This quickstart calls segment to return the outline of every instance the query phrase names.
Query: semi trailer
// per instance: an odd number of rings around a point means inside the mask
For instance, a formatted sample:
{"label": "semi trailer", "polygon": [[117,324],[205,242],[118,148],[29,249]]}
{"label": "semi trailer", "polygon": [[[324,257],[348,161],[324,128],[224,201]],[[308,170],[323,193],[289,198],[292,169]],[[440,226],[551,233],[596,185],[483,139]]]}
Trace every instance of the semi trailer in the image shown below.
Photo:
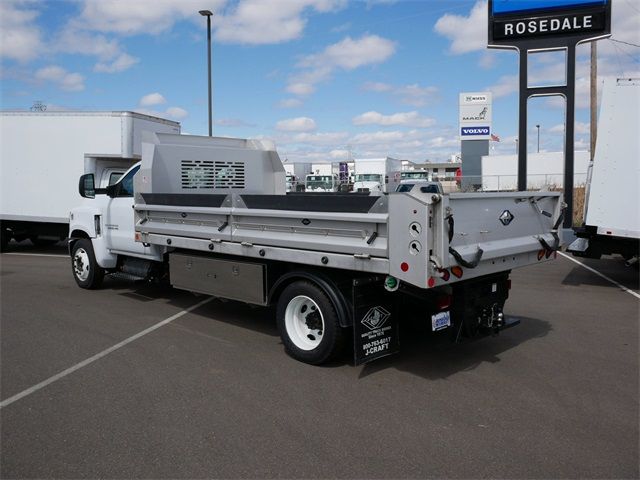
{"label": "semi trailer", "polygon": [[130,169],[119,182],[104,189],[95,188],[95,177],[89,173],[80,178],[79,189],[86,202],[71,211],[69,246],[72,273],[80,288],[98,288],[106,274],[124,273],[137,278],[168,282],[176,288],[257,305],[276,307],[276,321],[286,352],[297,360],[313,364],[325,363],[349,345],[356,365],[399,351],[399,322],[411,317],[426,321],[433,332],[449,332],[453,339],[496,332],[512,324],[502,311],[510,289],[509,270],[553,259],[560,242],[558,227],[562,219],[562,201],[559,192],[464,193],[452,194],[428,193],[415,188],[408,193],[371,194],[367,193],[285,193],[284,169],[275,148],[264,141],[163,134],[151,134],[144,140],[142,161]]}
{"label": "semi trailer", "polygon": [[38,244],[56,242],[66,237],[69,229],[69,212],[79,201],[76,185],[78,176],[84,173],[93,173],[98,186],[103,187],[115,182],[133,163],[139,161],[141,153],[141,136],[143,131],[180,133],[180,124],[172,121],[131,112],[37,112],[5,111],[0,113],[0,226],[1,247],[4,249],[12,238],[18,241],[28,238]]}

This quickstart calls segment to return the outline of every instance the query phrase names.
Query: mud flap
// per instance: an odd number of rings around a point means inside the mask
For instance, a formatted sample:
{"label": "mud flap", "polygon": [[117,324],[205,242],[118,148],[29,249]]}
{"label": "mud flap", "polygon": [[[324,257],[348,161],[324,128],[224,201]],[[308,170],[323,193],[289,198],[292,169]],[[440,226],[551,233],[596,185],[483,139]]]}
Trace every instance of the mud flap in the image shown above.
{"label": "mud flap", "polygon": [[353,322],[354,354],[354,362],[356,366],[399,352],[399,325],[397,311],[394,302],[395,297],[384,289],[383,281],[379,276],[362,279],[353,280],[353,301],[352,310],[354,314]]}

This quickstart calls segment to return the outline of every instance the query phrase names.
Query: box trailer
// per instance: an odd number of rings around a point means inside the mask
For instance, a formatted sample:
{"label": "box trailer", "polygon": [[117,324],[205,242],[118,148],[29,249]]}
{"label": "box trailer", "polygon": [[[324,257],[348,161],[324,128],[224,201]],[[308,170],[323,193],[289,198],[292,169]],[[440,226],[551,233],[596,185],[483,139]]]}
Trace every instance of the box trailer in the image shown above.
{"label": "box trailer", "polygon": [[134,163],[141,158],[141,137],[144,131],[164,133],[180,133],[180,125],[176,122],[131,112],[31,112],[5,111],[0,113],[0,216],[2,248],[13,238],[19,241],[28,238],[35,242],[51,242],[67,237],[70,211],[79,201],[77,177],[84,173],[94,173],[98,185],[103,187],[114,182]]}
{"label": "box trailer", "polygon": [[607,78],[604,83],[598,122],[598,132],[594,158],[589,165],[585,195],[584,224],[574,229],[577,239],[566,249],[576,256],[598,258],[604,254],[620,254],[626,259],[628,264],[637,264],[640,247],[640,142],[638,138],[640,130],[640,79],[623,79]]}
{"label": "box trailer", "polygon": [[503,315],[503,307],[509,293],[509,270],[554,258],[560,242],[558,227],[563,218],[560,192],[459,193],[455,194],[430,193],[415,189],[408,193],[355,193],[349,194],[285,193],[284,169],[274,146],[255,140],[153,134],[145,141],[142,160],[114,185],[96,190],[92,174],[81,177],[80,186],[86,201],[71,212],[70,241],[71,271],[80,288],[98,288],[106,274],[112,273],[171,282],[173,287],[262,306],[276,305],[276,319],[286,353],[301,361],[319,365],[340,353],[350,338],[356,365],[399,351],[399,323],[410,316],[427,322],[433,332],[448,332],[452,340],[495,332],[515,323]]}

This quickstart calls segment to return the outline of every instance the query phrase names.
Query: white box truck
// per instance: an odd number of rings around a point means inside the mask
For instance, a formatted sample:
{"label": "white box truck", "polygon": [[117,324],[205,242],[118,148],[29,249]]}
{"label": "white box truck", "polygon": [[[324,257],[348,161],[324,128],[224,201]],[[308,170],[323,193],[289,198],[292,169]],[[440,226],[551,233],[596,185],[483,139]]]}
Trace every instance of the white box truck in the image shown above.
{"label": "white box truck", "polygon": [[94,173],[98,187],[104,187],[116,181],[130,166],[141,158],[141,132],[180,133],[180,123],[131,112],[35,112],[5,111],[0,113],[0,216],[2,249],[13,238],[19,241],[28,238],[35,243],[54,242],[67,237],[69,225],[69,212],[79,201],[77,178],[84,173]]}
{"label": "white box truck", "polygon": [[620,254],[626,259],[628,264],[637,264],[640,247],[640,142],[637,137],[640,130],[640,79],[623,79],[607,78],[604,83],[598,123],[598,131],[594,159],[589,165],[587,181],[583,225],[574,229],[577,239],[566,249],[576,256],[598,258],[604,254]]}
{"label": "white box truck", "polygon": [[355,159],[355,175],[353,191],[388,192],[394,192],[401,180],[402,160],[395,159],[390,157],[385,158],[361,159]]}

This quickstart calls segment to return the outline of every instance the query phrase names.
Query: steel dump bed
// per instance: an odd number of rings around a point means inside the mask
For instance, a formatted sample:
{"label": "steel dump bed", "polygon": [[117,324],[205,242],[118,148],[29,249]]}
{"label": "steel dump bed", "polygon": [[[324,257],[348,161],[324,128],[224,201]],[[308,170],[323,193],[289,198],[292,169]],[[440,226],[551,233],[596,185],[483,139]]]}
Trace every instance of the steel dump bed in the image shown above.
{"label": "steel dump bed", "polygon": [[135,180],[135,211],[137,240],[151,245],[356,271],[389,274],[404,282],[424,289],[531,264],[547,259],[559,245],[557,227],[562,201],[559,192],[468,193],[441,194],[421,193],[393,193],[377,196],[364,194],[300,193],[285,194],[285,174],[275,149],[259,142],[158,134],[149,137],[143,148],[142,166]]}

